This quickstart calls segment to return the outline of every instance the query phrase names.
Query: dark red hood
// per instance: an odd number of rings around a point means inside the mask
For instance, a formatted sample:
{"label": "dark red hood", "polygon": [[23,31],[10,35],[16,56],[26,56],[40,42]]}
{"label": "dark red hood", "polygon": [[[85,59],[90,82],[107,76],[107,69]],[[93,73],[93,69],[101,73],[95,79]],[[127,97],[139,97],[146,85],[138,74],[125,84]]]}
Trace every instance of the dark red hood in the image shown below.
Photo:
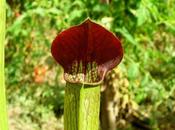
{"label": "dark red hood", "polygon": [[[65,74],[65,78],[68,82],[83,83],[95,83],[100,81],[103,80],[104,76],[108,70],[112,69],[113,68],[119,64],[123,56],[123,50],[121,44],[119,40],[114,34],[107,30],[103,27],[96,23],[88,19],[79,25],[68,28],[70,29],[65,30],[59,34],[58,35],[54,40],[52,44],[51,51],[52,54],[56,61],[64,68]],[[76,79],[78,74],[83,79]],[[93,79],[93,75],[95,75],[95,78]],[[92,72],[95,71],[97,72]],[[86,77],[89,76],[88,78]]]}

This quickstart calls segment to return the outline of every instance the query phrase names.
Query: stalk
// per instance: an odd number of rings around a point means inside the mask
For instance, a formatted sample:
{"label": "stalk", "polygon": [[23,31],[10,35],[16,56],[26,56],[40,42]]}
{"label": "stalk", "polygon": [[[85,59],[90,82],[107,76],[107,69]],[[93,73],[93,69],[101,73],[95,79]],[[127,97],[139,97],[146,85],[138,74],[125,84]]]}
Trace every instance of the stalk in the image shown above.
{"label": "stalk", "polygon": [[64,77],[67,82],[65,90],[64,113],[64,124],[65,130],[99,130],[99,121],[100,99],[100,83],[103,79],[106,72],[118,65],[121,60],[123,56],[123,50],[120,41],[110,32],[103,27],[96,23],[91,21],[90,19],[86,19],[81,25],[73,26],[57,35],[57,37],[53,40],[51,48],[51,53],[54,58],[64,69]]}
{"label": "stalk", "polygon": [[67,83],[65,89],[64,109],[64,130],[98,130],[99,128],[99,119],[100,101],[100,85],[95,85],[79,84]]}
{"label": "stalk", "polygon": [[6,11],[6,7],[5,0],[0,0],[0,130],[8,130],[7,112],[6,103],[5,86],[4,67],[4,51],[5,35],[5,27]]}

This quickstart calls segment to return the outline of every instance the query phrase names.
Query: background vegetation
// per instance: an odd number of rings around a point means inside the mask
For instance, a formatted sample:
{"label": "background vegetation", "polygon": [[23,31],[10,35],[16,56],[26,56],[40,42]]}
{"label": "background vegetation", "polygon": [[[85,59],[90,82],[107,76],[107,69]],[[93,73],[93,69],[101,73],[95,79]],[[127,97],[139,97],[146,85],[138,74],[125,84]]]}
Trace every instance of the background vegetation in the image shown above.
{"label": "background vegetation", "polygon": [[[96,21],[115,33],[121,39],[125,52],[124,58],[122,62],[119,66],[126,75],[129,82],[129,90],[133,96],[133,100],[138,103],[141,109],[149,113],[152,122],[156,127],[157,130],[175,130],[175,41],[175,0],[112,0],[108,2],[97,0],[50,0],[46,1],[36,0],[7,0],[7,27],[5,51],[5,68],[8,106],[8,110],[10,121],[10,130],[62,130],[63,126],[62,113],[63,115],[64,80],[62,76],[63,71],[61,67],[57,65],[51,56],[50,51],[51,42],[59,32],[73,25],[78,24],[88,17]],[[130,130],[135,128],[130,127]]]}

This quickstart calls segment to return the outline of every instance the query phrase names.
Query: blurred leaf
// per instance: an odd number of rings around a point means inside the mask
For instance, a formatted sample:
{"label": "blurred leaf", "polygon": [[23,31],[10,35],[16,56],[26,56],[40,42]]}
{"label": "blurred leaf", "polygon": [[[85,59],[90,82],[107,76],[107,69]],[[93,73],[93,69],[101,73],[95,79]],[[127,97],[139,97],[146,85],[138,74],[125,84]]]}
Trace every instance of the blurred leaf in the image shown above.
{"label": "blurred leaf", "polygon": [[133,45],[137,45],[138,44],[134,37],[131,35],[125,27],[121,28],[116,28],[115,31],[122,34],[124,38],[126,38],[128,41],[129,42],[133,44]]}
{"label": "blurred leaf", "polygon": [[[150,16],[149,16],[149,12],[145,6],[143,2],[141,2],[140,7],[137,9],[137,11],[136,11],[136,16],[137,16],[137,24],[139,26],[143,25],[147,20],[149,20],[149,18]],[[143,1],[143,0],[142,0]]]}
{"label": "blurred leaf", "polygon": [[130,64],[129,63],[128,70],[128,78],[133,80],[134,79],[138,77],[139,71],[139,64],[134,62]]}

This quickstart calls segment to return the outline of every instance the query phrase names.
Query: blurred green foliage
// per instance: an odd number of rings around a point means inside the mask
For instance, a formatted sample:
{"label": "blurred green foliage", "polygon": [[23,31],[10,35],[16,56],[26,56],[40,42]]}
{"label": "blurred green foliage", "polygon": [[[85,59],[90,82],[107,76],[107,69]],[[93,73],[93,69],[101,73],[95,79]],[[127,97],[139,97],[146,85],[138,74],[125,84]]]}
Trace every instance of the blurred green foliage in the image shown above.
{"label": "blurred green foliage", "polygon": [[[47,122],[54,111],[59,117],[63,111],[63,105],[64,87],[65,83],[62,76],[63,70],[55,62],[51,57],[50,50],[51,42],[59,32],[73,25],[78,24],[88,17],[96,21],[115,33],[121,40],[125,51],[123,61],[120,65],[123,72],[127,74],[129,82],[129,90],[133,93],[135,101],[146,110],[151,106],[151,110],[155,112],[162,103],[167,104],[161,109],[159,114],[171,104],[171,111],[175,112],[175,105],[172,105],[173,99],[169,102],[169,98],[175,94],[174,90],[175,88],[175,0],[112,0],[109,4],[101,2],[98,0],[51,0],[46,1],[36,0],[26,0],[22,1],[18,0],[7,0],[7,28],[5,54],[5,60],[6,66],[5,68],[6,76],[7,96],[9,104],[9,109],[12,108],[20,107],[20,112],[18,112],[20,118],[21,124],[33,123],[33,128],[26,128],[25,130],[31,129],[54,130],[62,129],[61,123],[56,125],[49,129],[46,126],[51,122]],[[20,128],[14,128],[14,130],[22,130],[24,125]]]}

